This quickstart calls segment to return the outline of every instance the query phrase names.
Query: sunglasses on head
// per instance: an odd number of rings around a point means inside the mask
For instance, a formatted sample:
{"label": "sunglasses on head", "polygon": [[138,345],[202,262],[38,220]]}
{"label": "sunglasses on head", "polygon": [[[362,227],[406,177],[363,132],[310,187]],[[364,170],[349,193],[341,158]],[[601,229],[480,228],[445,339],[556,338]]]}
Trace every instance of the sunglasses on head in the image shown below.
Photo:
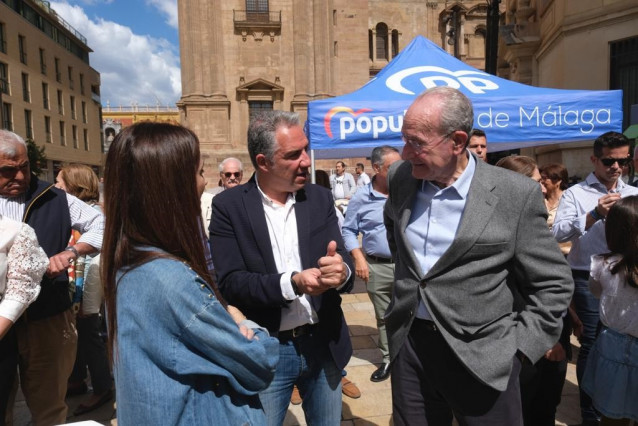
{"label": "sunglasses on head", "polygon": [[229,177],[234,176],[235,178],[239,178],[241,176],[241,172],[225,172],[224,175],[227,178],[231,178]]}
{"label": "sunglasses on head", "polygon": [[630,157],[626,157],[624,158],[599,158],[599,159],[603,164],[606,167],[610,167],[615,163],[617,162],[620,167],[624,167],[630,163],[631,159]]}

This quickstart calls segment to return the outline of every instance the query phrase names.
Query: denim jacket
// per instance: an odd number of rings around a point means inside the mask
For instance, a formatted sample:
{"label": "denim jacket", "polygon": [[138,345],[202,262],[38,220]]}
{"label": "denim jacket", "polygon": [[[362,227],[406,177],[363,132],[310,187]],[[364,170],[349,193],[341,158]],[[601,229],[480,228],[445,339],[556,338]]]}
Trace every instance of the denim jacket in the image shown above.
{"label": "denim jacket", "polygon": [[254,323],[245,324],[256,332],[254,338],[248,341],[240,332],[238,326],[219,302],[203,280],[184,263],[173,259],[158,258],[132,269],[118,273],[118,285],[116,298],[118,331],[114,357],[114,372],[118,404],[118,424],[123,425],[256,425],[265,424],[265,418],[257,393],[265,389],[273,378],[278,358],[278,341]]}

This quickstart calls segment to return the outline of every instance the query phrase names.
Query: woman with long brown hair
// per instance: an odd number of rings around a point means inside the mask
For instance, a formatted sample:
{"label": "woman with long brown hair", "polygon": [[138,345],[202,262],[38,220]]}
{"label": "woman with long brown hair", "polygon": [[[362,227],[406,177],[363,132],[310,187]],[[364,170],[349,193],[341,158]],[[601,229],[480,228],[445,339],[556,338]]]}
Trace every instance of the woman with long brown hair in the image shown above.
{"label": "woman with long brown hair", "polygon": [[105,210],[106,222],[102,255],[102,276],[105,288],[109,334],[109,348],[112,355],[118,402],[118,424],[261,424],[265,421],[257,393],[267,387],[273,376],[278,357],[278,341],[224,302],[207,267],[200,213],[199,192],[205,184],[197,137],[187,128],[166,123],[141,122],[124,129],[113,141],[107,157],[105,177]]}

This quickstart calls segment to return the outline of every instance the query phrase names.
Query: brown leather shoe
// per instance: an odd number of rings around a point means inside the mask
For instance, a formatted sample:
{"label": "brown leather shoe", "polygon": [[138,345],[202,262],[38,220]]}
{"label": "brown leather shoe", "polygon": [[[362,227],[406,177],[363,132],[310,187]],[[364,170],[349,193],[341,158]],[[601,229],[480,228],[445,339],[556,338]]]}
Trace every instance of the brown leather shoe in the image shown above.
{"label": "brown leather shoe", "polygon": [[294,405],[298,405],[302,403],[302,399],[299,392],[298,387],[295,385],[294,384],[290,402]]}
{"label": "brown leather shoe", "polygon": [[342,385],[342,393],[347,396],[351,398],[356,399],[360,397],[361,393],[357,386],[352,382],[345,377],[342,377],[341,383]]}

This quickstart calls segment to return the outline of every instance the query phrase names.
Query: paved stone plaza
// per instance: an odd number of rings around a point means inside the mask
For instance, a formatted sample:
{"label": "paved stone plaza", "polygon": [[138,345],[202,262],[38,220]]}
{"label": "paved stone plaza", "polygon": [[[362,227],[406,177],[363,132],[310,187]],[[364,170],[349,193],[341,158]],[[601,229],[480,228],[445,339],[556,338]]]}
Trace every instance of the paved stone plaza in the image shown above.
{"label": "paved stone plaza", "polygon": [[[363,394],[358,400],[343,396],[342,425],[366,426],[371,425],[389,425],[391,416],[391,397],[390,380],[378,383],[370,382],[369,377],[381,361],[381,355],[376,346],[377,334],[373,308],[362,281],[357,280],[353,293],[343,295],[342,305],[351,334],[354,350],[354,355],[347,368],[348,378],[357,384]],[[569,363],[567,379],[564,387],[562,401],[557,414],[557,425],[580,425],[580,418],[575,370],[575,363]],[[98,410],[81,416],[68,418],[69,423],[93,420],[105,425],[116,425],[114,404],[107,404]],[[19,396],[15,412],[15,426],[26,426],[31,424],[29,412],[21,395]],[[295,406],[291,405],[284,426],[306,425],[301,405]],[[69,414],[83,401],[86,396],[78,396],[67,399],[70,408]],[[573,339],[572,343],[577,351],[577,342]]]}

